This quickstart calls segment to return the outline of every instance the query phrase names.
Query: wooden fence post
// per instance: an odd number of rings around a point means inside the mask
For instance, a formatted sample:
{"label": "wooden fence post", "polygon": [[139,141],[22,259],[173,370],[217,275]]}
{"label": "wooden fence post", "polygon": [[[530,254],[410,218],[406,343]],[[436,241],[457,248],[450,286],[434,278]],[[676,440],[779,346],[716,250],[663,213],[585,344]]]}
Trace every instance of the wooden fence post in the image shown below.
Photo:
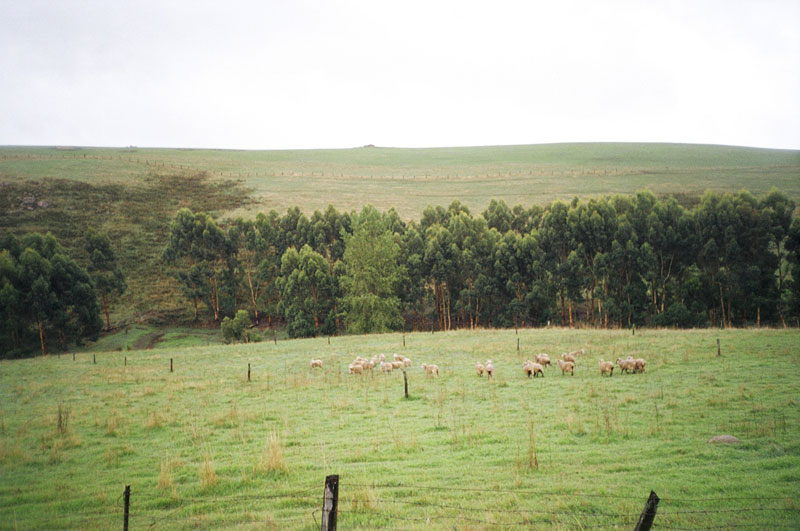
{"label": "wooden fence post", "polygon": [[717,345],[717,356],[721,356],[721,354],[720,339],[718,338],[716,339]]}
{"label": "wooden fence post", "polygon": [[517,350],[519,353],[520,349],[520,341],[518,337],[517,339]]}
{"label": "wooden fence post", "polygon": [[75,361],[75,357],[76,355],[74,351],[72,354],[72,358],[74,362]]}
{"label": "wooden fence post", "polygon": [[660,498],[659,498],[652,489],[650,495],[641,514],[638,522],[635,528],[635,531],[649,531],[653,523]]}
{"label": "wooden fence post", "polygon": [[174,372],[173,371],[173,358],[170,358],[170,373]]}
{"label": "wooden fence post", "polygon": [[406,346],[405,335],[404,333],[402,337],[403,339],[403,345],[404,349]]}
{"label": "wooden fence post", "polygon": [[401,371],[403,372],[404,380],[404,388],[405,398],[408,399],[409,397],[408,393],[408,389],[407,374],[405,368]]}
{"label": "wooden fence post", "polygon": [[247,377],[247,381],[250,382],[251,380],[251,365],[252,364],[248,363]]}
{"label": "wooden fence post", "polygon": [[123,495],[124,499],[124,522],[123,527],[124,531],[128,531],[129,525],[129,518],[130,496],[130,487],[128,484],[125,488]]}
{"label": "wooden fence post", "polygon": [[93,354],[93,364],[96,364],[96,354]]}
{"label": "wooden fence post", "polygon": [[338,499],[338,491],[339,475],[330,475],[325,478],[324,496],[321,531],[335,531],[337,523]]}

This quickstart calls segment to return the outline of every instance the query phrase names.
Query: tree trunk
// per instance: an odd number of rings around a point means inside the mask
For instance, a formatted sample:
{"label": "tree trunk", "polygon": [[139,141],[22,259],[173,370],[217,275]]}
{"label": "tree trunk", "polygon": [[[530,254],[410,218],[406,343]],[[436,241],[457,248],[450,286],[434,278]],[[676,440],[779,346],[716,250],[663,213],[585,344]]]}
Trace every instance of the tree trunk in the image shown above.
{"label": "tree trunk", "polygon": [[42,355],[45,355],[46,353],[44,340],[43,325],[40,319],[37,318],[37,322],[39,334],[41,349]]}
{"label": "tree trunk", "polygon": [[110,325],[109,308],[107,300],[107,295],[103,292],[101,295],[102,300],[105,314],[107,323],[107,329],[110,329]]}
{"label": "tree trunk", "polygon": [[561,327],[564,327],[565,323],[565,300],[563,290],[563,288],[561,288],[559,294],[560,294],[561,306]]}
{"label": "tree trunk", "polygon": [[253,284],[251,276],[251,272],[249,266],[246,269],[247,274],[247,278],[250,291],[251,299],[253,305],[255,322],[258,323],[259,319],[258,309],[257,307],[255,290]]}
{"label": "tree trunk", "polygon": [[570,298],[569,303],[569,325],[571,329],[573,326],[573,308],[572,301]]}

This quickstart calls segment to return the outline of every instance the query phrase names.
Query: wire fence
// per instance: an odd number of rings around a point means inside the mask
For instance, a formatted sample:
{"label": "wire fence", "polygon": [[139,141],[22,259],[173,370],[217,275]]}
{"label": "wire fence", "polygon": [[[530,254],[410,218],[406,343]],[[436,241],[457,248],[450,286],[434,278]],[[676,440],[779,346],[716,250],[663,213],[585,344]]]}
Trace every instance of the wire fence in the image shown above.
{"label": "wire fence", "polygon": [[[339,483],[337,517],[342,528],[359,527],[391,529],[472,527],[498,529],[525,527],[553,527],[583,529],[634,528],[646,496],[627,493],[614,494],[537,489],[468,487],[440,485],[344,482]],[[323,484],[256,494],[206,495],[177,498],[166,493],[131,492],[129,507],[123,507],[123,496],[104,501],[97,497],[72,497],[56,500],[34,500],[6,505],[0,511],[1,528],[55,527],[64,528],[112,528],[123,525],[123,513],[128,513],[131,529],[166,529],[188,525],[204,527],[237,526],[273,527],[283,529],[320,527],[324,511]],[[762,496],[676,497],[666,496],[660,499],[652,529],[795,529],[800,527],[800,511],[795,498]],[[50,511],[41,511],[42,506],[49,506]],[[42,512],[50,516],[37,517]]]}

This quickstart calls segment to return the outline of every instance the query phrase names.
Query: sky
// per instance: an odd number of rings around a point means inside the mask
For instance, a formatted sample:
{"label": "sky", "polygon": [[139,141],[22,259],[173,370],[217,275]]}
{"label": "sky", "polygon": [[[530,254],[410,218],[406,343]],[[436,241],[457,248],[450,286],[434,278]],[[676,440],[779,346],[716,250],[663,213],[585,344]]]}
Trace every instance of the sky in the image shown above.
{"label": "sky", "polygon": [[420,147],[589,142],[683,142],[800,149],[800,0],[575,1],[342,1],[274,0],[254,1],[144,1],[0,0],[0,145],[138,146],[243,149],[345,148],[366,145]]}

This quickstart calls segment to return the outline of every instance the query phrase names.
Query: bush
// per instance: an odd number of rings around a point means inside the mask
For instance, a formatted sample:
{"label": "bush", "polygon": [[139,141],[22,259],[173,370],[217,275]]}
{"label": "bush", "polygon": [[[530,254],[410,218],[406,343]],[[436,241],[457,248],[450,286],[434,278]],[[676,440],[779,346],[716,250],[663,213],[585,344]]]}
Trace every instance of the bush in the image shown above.
{"label": "bush", "polygon": [[248,312],[244,310],[239,310],[234,318],[225,317],[221,324],[221,328],[223,339],[227,344],[235,341],[241,341],[245,340],[245,331],[248,327],[251,321]]}

